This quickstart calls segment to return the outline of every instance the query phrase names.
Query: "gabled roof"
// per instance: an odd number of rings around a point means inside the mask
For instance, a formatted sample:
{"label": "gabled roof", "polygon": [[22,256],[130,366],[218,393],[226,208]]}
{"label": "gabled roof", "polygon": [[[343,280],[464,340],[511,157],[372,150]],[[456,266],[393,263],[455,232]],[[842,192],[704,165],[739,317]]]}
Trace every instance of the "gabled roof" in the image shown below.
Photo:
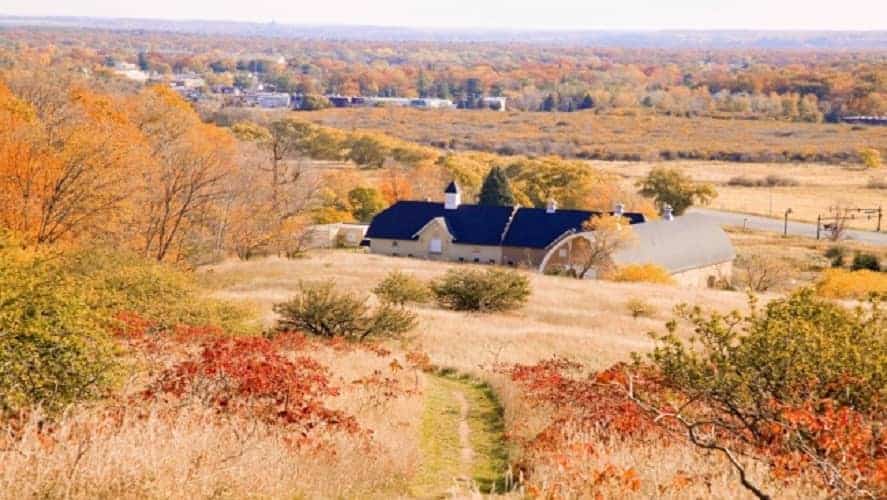
{"label": "gabled roof", "polygon": [[636,237],[635,243],[615,254],[614,259],[619,265],[653,263],[663,267],[672,274],[731,261],[736,257],[735,250],[729,238],[718,224],[701,215],[689,214],[670,220],[657,220],[633,226]]}
{"label": "gabled roof", "polygon": [[[501,245],[512,247],[545,248],[566,233],[583,231],[583,225],[590,217],[602,215],[600,212],[594,212],[578,210],[558,210],[553,213],[547,213],[546,209],[534,208],[519,208]],[[637,213],[623,213],[624,217],[628,218],[631,224],[636,224],[644,221],[644,215]]]}
{"label": "gabled roof", "polygon": [[[374,218],[366,235],[367,238],[414,240],[418,238],[418,234],[432,219],[441,218],[454,238],[454,243],[496,246],[508,246],[534,248],[545,248],[566,233],[582,231],[582,224],[591,217],[600,213],[577,210],[560,210],[550,214],[544,209],[502,206],[462,205],[452,210],[446,210],[441,203],[410,201],[400,201],[380,213]],[[625,213],[632,224],[644,222],[643,214]]]}
{"label": "gabled roof", "polygon": [[456,181],[452,181],[447,187],[444,192],[448,194],[455,194],[460,192],[460,190],[458,186],[455,182]]}
{"label": "gabled roof", "polygon": [[452,210],[446,210],[441,203],[410,201],[400,201],[377,215],[372,222],[366,236],[370,238],[412,240],[418,237],[417,232],[432,220],[439,217],[443,219],[454,238],[454,243],[496,246],[500,244],[502,233],[512,211],[511,207],[464,205]]}

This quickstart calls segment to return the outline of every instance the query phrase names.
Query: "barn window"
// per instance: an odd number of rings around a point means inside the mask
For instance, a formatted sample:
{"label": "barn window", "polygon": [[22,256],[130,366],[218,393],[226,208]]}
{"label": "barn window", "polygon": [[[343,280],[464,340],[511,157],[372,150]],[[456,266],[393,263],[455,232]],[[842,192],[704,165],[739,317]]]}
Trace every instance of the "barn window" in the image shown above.
{"label": "barn window", "polygon": [[560,258],[566,258],[567,256],[567,249],[565,248],[561,248],[558,253]]}
{"label": "barn window", "polygon": [[429,247],[429,251],[432,253],[442,253],[442,243],[441,239],[438,238],[434,238],[430,240]]}

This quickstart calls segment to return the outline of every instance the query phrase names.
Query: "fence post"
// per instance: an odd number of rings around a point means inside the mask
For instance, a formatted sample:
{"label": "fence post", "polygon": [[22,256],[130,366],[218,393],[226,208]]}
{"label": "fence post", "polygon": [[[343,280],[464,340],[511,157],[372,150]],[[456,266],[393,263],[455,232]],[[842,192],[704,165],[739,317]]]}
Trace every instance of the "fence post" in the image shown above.
{"label": "fence post", "polygon": [[821,215],[818,215],[817,220],[816,235],[816,239],[819,240],[820,240],[821,217]]}

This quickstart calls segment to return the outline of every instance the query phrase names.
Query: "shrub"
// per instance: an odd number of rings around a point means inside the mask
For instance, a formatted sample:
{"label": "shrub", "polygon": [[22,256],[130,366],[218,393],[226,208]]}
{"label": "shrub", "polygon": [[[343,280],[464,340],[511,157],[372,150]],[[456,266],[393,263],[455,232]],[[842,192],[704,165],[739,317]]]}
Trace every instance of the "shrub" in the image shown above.
{"label": "shrub", "polygon": [[844,266],[844,261],[846,254],[846,249],[841,246],[831,246],[825,253],[826,258],[830,259],[831,266],[835,268],[839,268]]}
{"label": "shrub", "polygon": [[854,258],[851,267],[852,271],[865,270],[876,271],[876,272],[881,270],[880,262],[878,257],[871,254],[857,253]]}
{"label": "shrub", "polygon": [[301,284],[299,293],[289,301],[274,305],[274,311],[281,316],[276,326],[277,332],[294,331],[303,331],[315,335],[330,338],[339,337],[359,341],[371,337],[387,335],[402,335],[416,326],[416,315],[410,311],[387,302],[383,302],[373,310],[367,305],[368,298],[351,293],[338,290],[332,280],[319,283]]}
{"label": "shrub", "polygon": [[397,305],[403,305],[409,303],[427,303],[431,298],[431,291],[427,284],[412,275],[398,271],[392,271],[373,289],[373,293],[377,295],[381,300]]}
{"label": "shrub", "polygon": [[746,287],[753,292],[763,292],[784,284],[791,275],[791,267],[782,260],[764,255],[753,254],[740,256],[736,261],[736,285]]}
{"label": "shrub", "polygon": [[674,284],[674,281],[668,271],[662,267],[654,264],[643,264],[641,265],[636,264],[632,265],[628,265],[618,268],[611,278],[618,282],[642,282],[660,284]]}
{"label": "shrub", "polygon": [[526,277],[515,271],[498,269],[478,270],[452,269],[445,276],[432,282],[431,288],[439,304],[443,307],[455,310],[489,312],[509,310],[519,308],[527,301],[531,292],[529,281]]}
{"label": "shrub", "polygon": [[843,269],[830,269],[825,271],[821,279],[816,286],[817,293],[822,297],[842,299],[862,299],[873,293],[887,293],[887,274],[866,270],[850,271]]}
{"label": "shrub", "polygon": [[37,403],[52,413],[77,400],[98,396],[113,381],[116,362],[114,344],[101,325],[101,317],[91,308],[87,291],[66,274],[59,261],[4,248],[0,240],[0,414],[15,412]]}
{"label": "shrub", "polygon": [[157,324],[159,329],[168,329],[178,325],[215,325],[228,332],[241,333],[255,329],[249,323],[252,313],[243,307],[212,299],[204,298],[192,274],[158,262],[131,254],[103,249],[90,249],[66,255],[64,262],[65,272],[90,289],[89,304],[104,317],[113,317],[122,312],[136,313],[140,316]]}
{"label": "shrub", "polygon": [[[657,346],[648,358],[660,374],[672,397],[663,399],[660,395],[640,396],[664,418],[684,427],[689,441],[701,447],[761,456],[779,472],[795,473],[818,469],[830,487],[852,496],[880,496],[871,492],[885,486],[879,467],[885,456],[876,443],[882,438],[870,430],[887,410],[887,319],[879,305],[887,296],[871,297],[868,307],[849,309],[816,297],[812,289],[804,289],[759,309],[752,298],[748,315],[704,313],[698,308],[680,308],[679,319],[688,321],[695,332],[688,345],[676,335],[678,321],[668,322],[668,335],[656,337]],[[742,473],[743,485],[750,487]]]}
{"label": "shrub", "polygon": [[145,396],[152,397],[161,394],[168,394],[185,399],[190,398],[201,402],[221,413],[242,413],[272,424],[296,427],[297,435],[307,437],[309,431],[321,425],[339,428],[355,433],[359,428],[352,416],[325,407],[325,399],[339,394],[339,390],[330,384],[328,370],[312,358],[302,356],[292,359],[273,342],[261,337],[239,337],[208,340],[202,344],[200,352],[162,372]]}
{"label": "shrub", "polygon": [[646,317],[653,316],[656,312],[656,308],[650,303],[638,298],[631,298],[626,303],[626,307],[633,318]]}
{"label": "shrub", "polygon": [[872,189],[887,190],[887,179],[879,179],[873,178],[868,181],[867,186],[868,189]]}
{"label": "shrub", "polygon": [[871,169],[876,169],[882,167],[882,159],[880,151],[876,149],[872,148],[865,148],[859,151],[859,155],[860,159],[865,167]]}

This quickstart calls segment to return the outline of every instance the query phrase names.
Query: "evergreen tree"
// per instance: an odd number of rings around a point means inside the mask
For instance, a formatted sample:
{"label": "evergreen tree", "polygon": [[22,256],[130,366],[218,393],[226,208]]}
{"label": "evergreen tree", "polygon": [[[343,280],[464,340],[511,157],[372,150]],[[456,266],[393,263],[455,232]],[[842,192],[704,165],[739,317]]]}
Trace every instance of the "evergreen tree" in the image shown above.
{"label": "evergreen tree", "polygon": [[507,178],[500,167],[493,167],[485,179],[479,197],[479,204],[493,206],[510,206],[515,204],[515,199]]}
{"label": "evergreen tree", "polygon": [[594,101],[592,97],[589,93],[586,93],[581,103],[580,104],[579,109],[585,110],[589,109],[593,109],[595,105]]}
{"label": "evergreen tree", "polygon": [[558,105],[557,99],[554,94],[549,94],[544,100],[542,104],[542,111],[549,112],[557,110],[557,103]]}

